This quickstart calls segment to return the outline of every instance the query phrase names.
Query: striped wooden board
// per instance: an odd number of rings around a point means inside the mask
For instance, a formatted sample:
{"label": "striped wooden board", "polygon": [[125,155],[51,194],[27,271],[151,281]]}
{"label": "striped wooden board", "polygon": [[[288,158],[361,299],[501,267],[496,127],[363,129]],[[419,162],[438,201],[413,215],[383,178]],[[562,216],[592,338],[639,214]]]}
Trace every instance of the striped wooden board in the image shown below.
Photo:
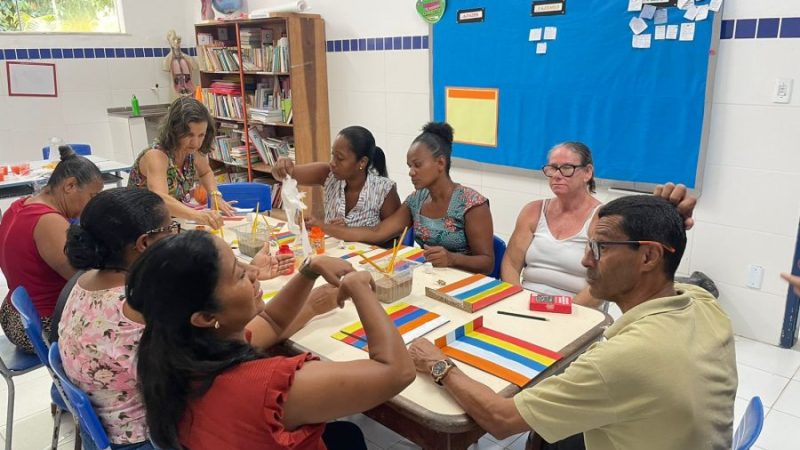
{"label": "striped wooden board", "polygon": [[478,311],[490,305],[522,291],[521,287],[481,274],[474,274],[456,282],[437,288],[426,287],[426,296],[471,313]]}
{"label": "striped wooden board", "polygon": [[[399,303],[386,308],[386,311],[403,338],[405,344],[409,344],[413,340],[449,322],[449,319],[424,309],[405,303]],[[358,348],[368,351],[368,338],[360,321],[349,325],[332,335],[333,338]]]}
{"label": "striped wooden board", "polygon": [[526,385],[540,373],[557,361],[562,358],[561,354],[491,329],[483,326],[483,316],[452,331],[446,335],[436,339],[435,344],[447,355],[452,358],[484,371],[522,387]]}

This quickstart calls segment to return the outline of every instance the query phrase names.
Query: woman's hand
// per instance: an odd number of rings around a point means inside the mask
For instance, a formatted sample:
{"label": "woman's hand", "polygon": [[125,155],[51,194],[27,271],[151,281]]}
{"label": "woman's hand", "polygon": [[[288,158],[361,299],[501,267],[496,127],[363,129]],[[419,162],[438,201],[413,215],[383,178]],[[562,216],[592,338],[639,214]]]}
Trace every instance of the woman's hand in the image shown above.
{"label": "woman's hand", "polygon": [[358,293],[367,288],[370,292],[374,292],[375,286],[372,275],[367,271],[355,271],[346,275],[342,278],[338,293],[339,305],[342,306],[345,299],[348,298],[352,298],[354,302],[357,298],[361,298]]}
{"label": "woman's hand", "polygon": [[314,315],[321,315],[331,311],[337,307],[343,307],[343,299],[341,304],[338,299],[339,289],[329,284],[327,284],[314,288],[308,296],[307,303]]}
{"label": "woman's hand", "polygon": [[305,219],[305,223],[306,229],[311,229],[311,227],[319,227],[323,225],[324,223],[323,221],[317,218],[312,215],[309,215],[304,217]]}
{"label": "woman's hand", "polygon": [[212,210],[204,210],[200,211],[196,211],[192,220],[194,220],[197,224],[210,226],[212,228],[216,230],[223,226],[223,220],[219,212]]}
{"label": "woman's hand", "polygon": [[441,246],[432,246],[424,245],[424,254],[426,261],[431,263],[435,267],[452,267],[454,262],[453,259],[453,254]]}
{"label": "woman's hand", "polygon": [[348,262],[339,258],[324,256],[318,256],[311,259],[309,266],[310,269],[324,278],[329,283],[335,286],[339,287],[343,276],[355,271],[352,265]]}
{"label": "woman's hand", "polygon": [[272,168],[272,176],[278,180],[283,180],[287,175],[291,176],[294,170],[294,161],[287,157],[280,157]]}
{"label": "woman's hand", "polygon": [[270,248],[268,243],[265,243],[263,248],[253,257],[251,264],[258,269],[257,280],[266,280],[274,278],[281,275],[286,275],[295,263],[295,259],[294,255],[281,254],[275,255],[270,255]]}

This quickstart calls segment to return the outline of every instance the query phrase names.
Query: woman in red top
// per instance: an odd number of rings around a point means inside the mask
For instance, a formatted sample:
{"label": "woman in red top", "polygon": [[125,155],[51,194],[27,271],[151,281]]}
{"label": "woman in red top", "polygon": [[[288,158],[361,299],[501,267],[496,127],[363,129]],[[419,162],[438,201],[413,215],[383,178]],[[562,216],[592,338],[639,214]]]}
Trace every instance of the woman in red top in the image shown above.
{"label": "woman in red top", "polygon": [[49,334],[51,317],[60,291],[76,271],[69,263],[64,252],[67,229],[69,225],[68,219],[77,218],[92,196],[103,189],[102,173],[89,159],[76,155],[69,146],[60,146],[59,150],[61,158],[43,190],[38,194],[15,201],[5,213],[0,222],[0,267],[8,283],[9,292],[0,310],[0,325],[10,341],[23,350],[33,353],[32,346],[25,333],[18,313],[9,300],[10,294],[19,286],[25,286],[41,319],[45,334]]}
{"label": "woman in red top", "polygon": [[[163,239],[149,248],[135,264],[128,277],[127,296],[129,303],[143,314],[146,325],[139,347],[137,371],[151,440],[160,448],[201,450],[210,449],[365,449],[362,435],[359,442],[331,442],[322,434],[327,432],[325,422],[370,409],[392,398],[414,380],[414,368],[401,337],[377,300],[370,273],[356,272],[350,264],[338,258],[316,257],[306,264],[265,307],[254,268],[236,260],[228,243],[207,233],[192,231]],[[351,297],[368,336],[370,358],[346,362],[321,362],[307,353],[291,357],[269,357],[246,343],[245,327],[256,315],[265,314],[276,336],[281,336],[303,306],[304,301],[319,275],[340,288],[340,298]]]}

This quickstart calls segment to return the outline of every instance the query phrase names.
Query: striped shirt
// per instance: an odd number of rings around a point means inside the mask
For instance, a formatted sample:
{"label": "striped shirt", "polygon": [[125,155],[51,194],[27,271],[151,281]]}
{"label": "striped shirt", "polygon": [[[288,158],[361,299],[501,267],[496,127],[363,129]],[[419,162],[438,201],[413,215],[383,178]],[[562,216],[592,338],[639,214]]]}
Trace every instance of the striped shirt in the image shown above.
{"label": "striped shirt", "polygon": [[356,205],[346,214],[345,191],[346,182],[335,178],[331,172],[324,183],[325,209],[325,223],[330,222],[336,218],[344,218],[347,226],[352,227],[369,227],[377,225],[380,221],[380,211],[386,197],[395,185],[395,182],[388,178],[369,172],[360,193]]}

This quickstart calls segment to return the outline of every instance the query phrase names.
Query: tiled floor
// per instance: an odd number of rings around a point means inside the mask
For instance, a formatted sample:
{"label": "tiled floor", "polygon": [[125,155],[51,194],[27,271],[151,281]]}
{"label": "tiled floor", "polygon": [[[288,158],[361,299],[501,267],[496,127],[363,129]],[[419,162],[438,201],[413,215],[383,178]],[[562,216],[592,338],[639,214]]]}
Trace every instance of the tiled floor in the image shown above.
{"label": "tiled floor", "polygon": [[[736,343],[739,377],[739,389],[735,406],[735,420],[737,424],[750,398],[758,394],[763,400],[766,417],[764,428],[755,448],[763,450],[797,450],[800,446],[800,373],[800,352],[778,348],[742,338],[736,337]],[[49,448],[53,423],[50,414],[49,390],[51,381],[43,368],[15,379],[17,397],[15,411],[13,449],[18,450],[40,450]],[[370,450],[399,450],[420,448],[361,414],[347,419],[358,424],[366,434]],[[521,434],[499,442],[489,435],[485,435],[472,450],[523,450],[527,436]],[[73,449],[74,435],[71,419],[66,419],[62,425],[59,449]],[[4,443],[6,412],[6,385],[0,382],[0,440]]]}

